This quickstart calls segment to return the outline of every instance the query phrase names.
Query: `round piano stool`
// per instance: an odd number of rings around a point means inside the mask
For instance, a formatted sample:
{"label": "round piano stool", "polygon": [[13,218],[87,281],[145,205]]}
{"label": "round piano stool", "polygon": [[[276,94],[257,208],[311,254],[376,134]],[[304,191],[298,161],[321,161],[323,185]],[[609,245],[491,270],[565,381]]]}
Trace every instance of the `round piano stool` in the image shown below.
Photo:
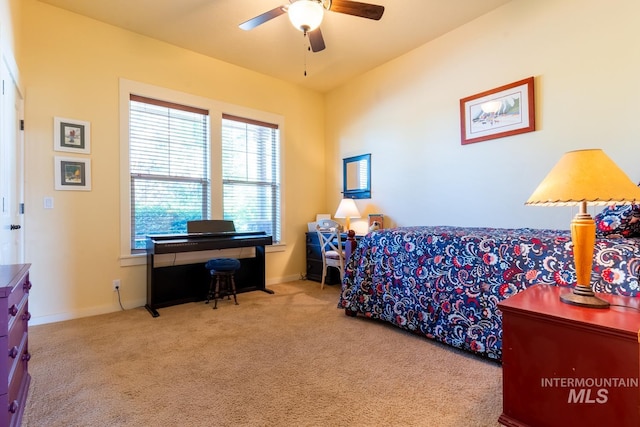
{"label": "round piano stool", "polygon": [[223,299],[226,295],[230,301],[230,295],[233,295],[235,305],[238,305],[236,293],[236,289],[234,277],[235,271],[240,268],[240,261],[233,258],[215,258],[210,260],[205,264],[205,268],[209,270],[211,278],[207,298],[205,303],[208,304],[213,295],[214,303],[213,309],[217,309],[217,305],[218,299]]}

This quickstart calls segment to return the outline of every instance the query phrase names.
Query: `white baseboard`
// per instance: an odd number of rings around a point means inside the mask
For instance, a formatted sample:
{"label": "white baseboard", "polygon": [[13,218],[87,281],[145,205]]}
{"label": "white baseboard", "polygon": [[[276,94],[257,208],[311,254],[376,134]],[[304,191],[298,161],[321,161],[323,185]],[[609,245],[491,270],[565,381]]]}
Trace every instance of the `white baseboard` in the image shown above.
{"label": "white baseboard", "polygon": [[[45,316],[33,316],[29,321],[29,326],[52,323],[86,317],[121,311],[120,307],[116,305],[111,305],[107,306],[101,306],[61,313]],[[146,305],[146,300],[135,300],[131,301],[123,302],[125,309],[140,307]]]}
{"label": "white baseboard", "polygon": [[[106,306],[100,306],[45,316],[33,316],[29,321],[29,326],[34,326],[43,324],[54,323],[63,321],[104,314],[120,311],[120,307],[116,305],[110,305]],[[300,275],[292,275],[279,278],[266,280],[266,286],[294,281],[300,279]],[[123,301],[123,306],[127,309],[142,307],[146,305],[146,299]]]}
{"label": "white baseboard", "polygon": [[301,279],[300,275],[289,275],[291,276],[279,277],[281,278],[270,279],[266,280],[266,286],[284,283],[299,280]]}

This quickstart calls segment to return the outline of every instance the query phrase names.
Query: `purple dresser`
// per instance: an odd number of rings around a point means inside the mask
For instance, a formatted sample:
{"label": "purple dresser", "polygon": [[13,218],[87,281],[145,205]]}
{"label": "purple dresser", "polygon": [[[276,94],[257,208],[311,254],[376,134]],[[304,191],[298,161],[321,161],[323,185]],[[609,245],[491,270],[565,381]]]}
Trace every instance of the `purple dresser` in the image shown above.
{"label": "purple dresser", "polygon": [[28,298],[31,285],[29,278],[29,272],[30,264],[18,264],[14,265],[0,265],[0,348],[5,349],[6,359],[4,363],[0,362],[0,427],[11,426],[19,426],[21,423],[31,378],[28,372],[28,364],[30,357],[28,349],[28,322],[31,316],[28,310]]}

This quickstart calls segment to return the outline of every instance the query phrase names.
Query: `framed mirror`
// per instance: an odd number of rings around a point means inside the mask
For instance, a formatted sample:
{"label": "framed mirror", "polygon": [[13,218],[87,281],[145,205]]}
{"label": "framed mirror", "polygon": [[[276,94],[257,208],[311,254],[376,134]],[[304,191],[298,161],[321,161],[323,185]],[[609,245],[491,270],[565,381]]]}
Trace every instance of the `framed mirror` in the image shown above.
{"label": "framed mirror", "polygon": [[343,159],[343,193],[345,198],[364,199],[371,198],[371,153]]}

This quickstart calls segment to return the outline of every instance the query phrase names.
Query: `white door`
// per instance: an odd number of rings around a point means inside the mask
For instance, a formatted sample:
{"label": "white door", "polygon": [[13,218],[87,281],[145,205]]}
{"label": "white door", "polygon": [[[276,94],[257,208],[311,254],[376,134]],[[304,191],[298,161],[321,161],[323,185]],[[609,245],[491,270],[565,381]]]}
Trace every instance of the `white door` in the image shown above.
{"label": "white door", "polygon": [[21,129],[22,113],[22,98],[11,72],[3,59],[1,68],[2,90],[2,100],[0,104],[0,264],[24,263],[24,156],[23,133]]}

